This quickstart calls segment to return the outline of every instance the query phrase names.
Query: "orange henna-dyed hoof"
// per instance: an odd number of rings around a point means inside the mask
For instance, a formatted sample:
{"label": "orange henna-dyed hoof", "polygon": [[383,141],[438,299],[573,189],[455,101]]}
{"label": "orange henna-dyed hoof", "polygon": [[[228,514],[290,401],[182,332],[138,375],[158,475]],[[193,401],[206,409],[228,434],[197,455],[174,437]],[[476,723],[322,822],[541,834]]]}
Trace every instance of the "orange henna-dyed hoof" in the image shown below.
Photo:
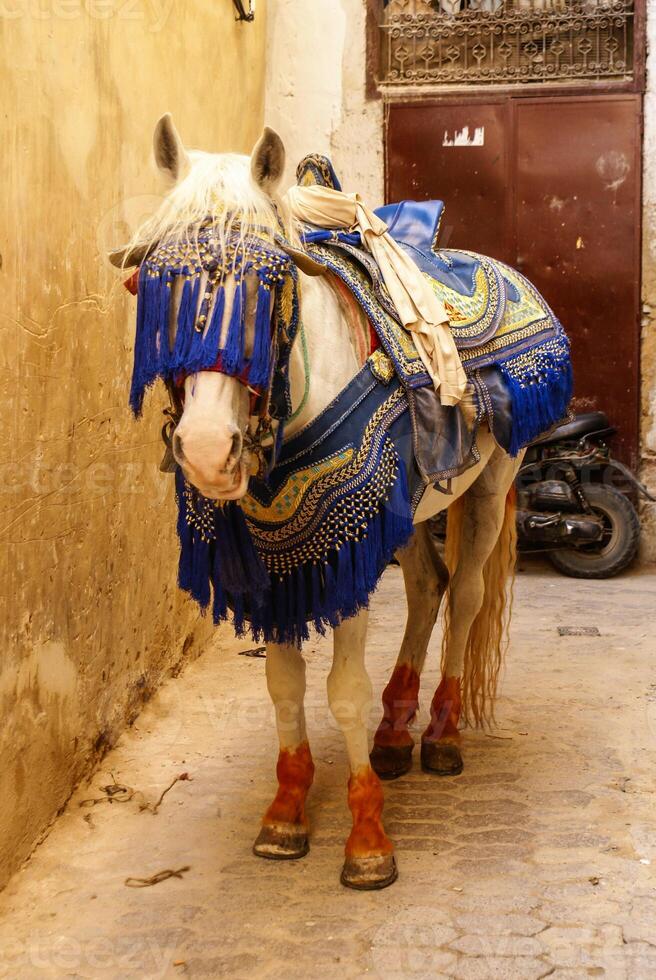
{"label": "orange henna-dyed hoof", "polygon": [[373,770],[382,780],[390,780],[398,778],[411,770],[412,766],[412,756],[414,744],[406,746],[381,746],[374,744],[370,756],[370,762]]}
{"label": "orange henna-dyed hoof", "polygon": [[341,883],[345,886],[357,890],[377,890],[387,887],[395,882],[399,874],[393,853],[376,857],[346,859],[340,878]]}
{"label": "orange henna-dyed hoof", "polygon": [[253,847],[254,853],[258,856],[278,860],[302,858],[309,851],[308,823],[305,811],[305,803],[308,791],[313,781],[314,767],[308,743],[304,741],[295,751],[281,750],[277,765],[278,790],[274,800],[263,818],[263,826]]}
{"label": "orange henna-dyed hoof", "polygon": [[303,825],[287,824],[264,824],[253,846],[253,851],[256,856],[276,860],[292,860],[304,857],[309,852],[309,839],[307,830]]}
{"label": "orange henna-dyed hoof", "polygon": [[412,753],[414,746],[414,741],[408,729],[416,713],[418,706],[419,676],[410,665],[402,665],[395,668],[382,696],[384,716],[374,737],[374,744],[370,757],[371,766],[381,779],[395,779],[408,772],[412,766]]}
{"label": "orange henna-dyed hoof", "polygon": [[442,679],[435,693],[431,706],[431,717],[429,725],[422,736],[421,755],[421,766],[426,771],[442,775],[456,775],[463,771],[463,763],[460,747],[460,738],[458,727],[462,705],[460,679],[455,676]]}
{"label": "orange henna-dyed hoof", "polygon": [[348,786],[348,802],[353,818],[353,827],[345,848],[346,858],[341,877],[341,881],[345,886],[361,890],[379,889],[393,883],[397,876],[396,864],[393,853],[394,847],[384,831],[381,820],[384,798],[380,780],[370,767],[364,766],[351,776]]}
{"label": "orange henna-dyed hoof", "polygon": [[384,715],[374,737],[374,744],[378,747],[413,747],[414,741],[407,727],[413,720],[418,709],[419,675],[410,665],[404,664],[395,668],[382,696]]}
{"label": "orange henna-dyed hoof", "polygon": [[424,771],[445,776],[451,776],[460,774],[464,767],[459,745],[450,738],[437,741],[422,741],[421,750],[421,766]]}

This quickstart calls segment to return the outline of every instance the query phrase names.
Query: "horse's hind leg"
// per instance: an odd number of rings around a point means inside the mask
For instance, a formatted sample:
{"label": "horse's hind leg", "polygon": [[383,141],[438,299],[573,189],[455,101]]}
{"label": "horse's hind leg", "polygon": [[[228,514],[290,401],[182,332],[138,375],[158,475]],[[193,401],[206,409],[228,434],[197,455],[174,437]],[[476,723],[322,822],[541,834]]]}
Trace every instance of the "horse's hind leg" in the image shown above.
{"label": "horse's hind leg", "polygon": [[[431,704],[429,725],[422,736],[421,760],[423,769],[443,775],[457,775],[463,767],[458,726],[463,705],[463,686],[469,698],[467,706],[475,721],[480,723],[495,694],[497,677],[502,655],[502,624],[507,576],[514,562],[515,516],[510,494],[521,458],[513,459],[497,449],[485,468],[455,507],[462,507],[462,521],[457,544],[457,564],[449,586],[449,609],[442,664],[442,677]],[[451,526],[447,535],[447,550],[450,543]]]}
{"label": "horse's hind leg", "polygon": [[396,879],[396,867],[392,844],[382,826],[383,793],[380,781],[370,766],[368,752],[368,720],[372,699],[372,688],[364,663],[365,642],[368,616],[365,609],[355,617],[344,621],[334,632],[334,659],[327,683],[328,696],[331,711],[345,738],[351,773],[348,785],[348,801],[353,821],[352,830],[345,847],[346,858],[341,877],[342,884],[352,888],[365,890],[384,888]]}
{"label": "horse's hind leg", "polygon": [[442,597],[448,582],[448,572],[429,530],[427,523],[418,524],[409,545],[397,554],[403,573],[408,607],[407,623],[399,655],[391,677],[382,695],[383,717],[374,737],[374,745],[370,756],[372,767],[382,779],[394,779],[411,769],[414,741],[408,729],[417,711],[420,677]]}
{"label": "horse's hind leg", "polygon": [[253,849],[257,856],[275,859],[291,859],[303,857],[308,851],[308,823],[305,812],[306,797],[313,780],[314,768],[307,737],[303,703],[305,691],[305,662],[299,648],[287,645],[269,644],[267,648],[266,671],[268,689],[275,708],[280,749],[277,766],[278,790],[274,799],[264,816],[261,830]]}

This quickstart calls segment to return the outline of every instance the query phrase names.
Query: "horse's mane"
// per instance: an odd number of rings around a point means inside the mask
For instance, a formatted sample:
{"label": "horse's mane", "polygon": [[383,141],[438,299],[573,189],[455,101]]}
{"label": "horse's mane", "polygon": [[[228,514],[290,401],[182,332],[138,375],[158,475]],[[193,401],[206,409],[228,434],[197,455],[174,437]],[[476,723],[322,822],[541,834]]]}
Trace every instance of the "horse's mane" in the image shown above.
{"label": "horse's mane", "polygon": [[171,189],[156,212],[137,229],[130,244],[131,248],[142,245],[153,246],[163,241],[191,243],[196,241],[199,228],[210,220],[219,243],[238,235],[238,241],[262,235],[263,228],[275,233],[282,231],[289,241],[298,243],[298,228],[281,199],[271,200],[251,178],[250,157],[233,153],[213,154],[197,151],[189,151],[191,166],[188,174]]}

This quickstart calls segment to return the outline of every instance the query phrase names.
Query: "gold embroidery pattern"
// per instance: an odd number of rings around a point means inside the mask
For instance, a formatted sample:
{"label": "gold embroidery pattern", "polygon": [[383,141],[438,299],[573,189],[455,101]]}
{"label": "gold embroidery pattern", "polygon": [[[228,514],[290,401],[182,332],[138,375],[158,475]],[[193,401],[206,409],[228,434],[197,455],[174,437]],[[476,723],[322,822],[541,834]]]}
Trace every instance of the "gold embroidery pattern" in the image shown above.
{"label": "gold embroidery pattern", "polygon": [[499,305],[506,300],[499,289],[499,279],[490,260],[482,256],[476,256],[480,263],[475,274],[475,288],[472,296],[463,295],[425,273],[424,274],[434,292],[446,307],[451,328],[457,343],[458,339],[467,340],[485,335],[499,313]]}
{"label": "gold embroidery pattern", "polygon": [[300,506],[303,498],[317,482],[328,474],[340,469],[352,458],[354,450],[349,448],[315,464],[301,469],[290,475],[278,491],[274,500],[270,505],[264,505],[249,493],[241,503],[245,514],[253,520],[275,524],[289,520]]}
{"label": "gold embroidery pattern", "polygon": [[[479,259],[480,265],[475,274],[475,288],[473,297],[464,296],[428,277],[434,290],[445,305],[463,366],[467,372],[523,352],[523,348],[546,343],[560,330],[551,311],[535,287],[519,273],[503,263],[463,250],[457,250]],[[428,383],[427,375],[411,336],[387,310],[376,295],[368,274],[356,261],[337,249],[314,244],[309,251],[315,250],[325,262],[339,270],[338,274],[358,298],[380,337],[384,350],[402,381],[409,385]],[[483,337],[499,313],[499,303],[504,303],[503,316],[494,333],[478,346],[471,346],[479,335]],[[505,279],[520,295],[516,302],[500,284]]]}
{"label": "gold embroidery pattern", "polygon": [[389,426],[407,408],[403,389],[399,387],[380,405],[366,426],[360,446],[340,465],[326,467],[294,501],[288,500],[283,506],[289,513],[287,520],[281,521],[276,518],[276,504],[283,488],[268,507],[261,510],[255,524],[245,506],[247,523],[256,548],[270,573],[281,576],[288,574],[304,562],[324,563],[327,552],[339,549],[345,541],[361,539],[371,518],[389,497],[390,490],[397,477],[399,462],[395,448],[387,433]]}
{"label": "gold embroidery pattern", "polygon": [[328,263],[328,267],[339,270],[337,274],[353,292],[376,330],[387,353],[394,363],[400,378],[410,384],[424,383],[419,379],[429,380],[427,373],[409,332],[405,330],[380,302],[375,293],[368,275],[357,262],[335,248],[330,248],[320,245],[314,245],[308,248],[308,252],[317,256],[319,260]]}

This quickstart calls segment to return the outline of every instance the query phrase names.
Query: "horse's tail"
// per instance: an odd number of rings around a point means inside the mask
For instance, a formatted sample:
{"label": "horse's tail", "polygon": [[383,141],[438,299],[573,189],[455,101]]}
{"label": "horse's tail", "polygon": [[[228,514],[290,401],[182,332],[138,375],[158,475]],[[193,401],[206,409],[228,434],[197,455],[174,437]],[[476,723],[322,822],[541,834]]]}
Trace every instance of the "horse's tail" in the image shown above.
{"label": "horse's tail", "polygon": [[[461,684],[463,721],[478,727],[494,721],[494,707],[500,671],[507,646],[512,600],[512,590],[516,553],[516,499],[514,485],[507,494],[502,526],[494,548],[483,568],[484,594],[482,605],[471,626],[465,650],[463,674]],[[445,559],[451,577],[456,569],[460,552],[465,500],[464,494],[449,507],[447,515],[447,531]],[[450,591],[446,605],[442,651],[442,668],[444,669],[452,615],[451,603],[452,595]]]}

